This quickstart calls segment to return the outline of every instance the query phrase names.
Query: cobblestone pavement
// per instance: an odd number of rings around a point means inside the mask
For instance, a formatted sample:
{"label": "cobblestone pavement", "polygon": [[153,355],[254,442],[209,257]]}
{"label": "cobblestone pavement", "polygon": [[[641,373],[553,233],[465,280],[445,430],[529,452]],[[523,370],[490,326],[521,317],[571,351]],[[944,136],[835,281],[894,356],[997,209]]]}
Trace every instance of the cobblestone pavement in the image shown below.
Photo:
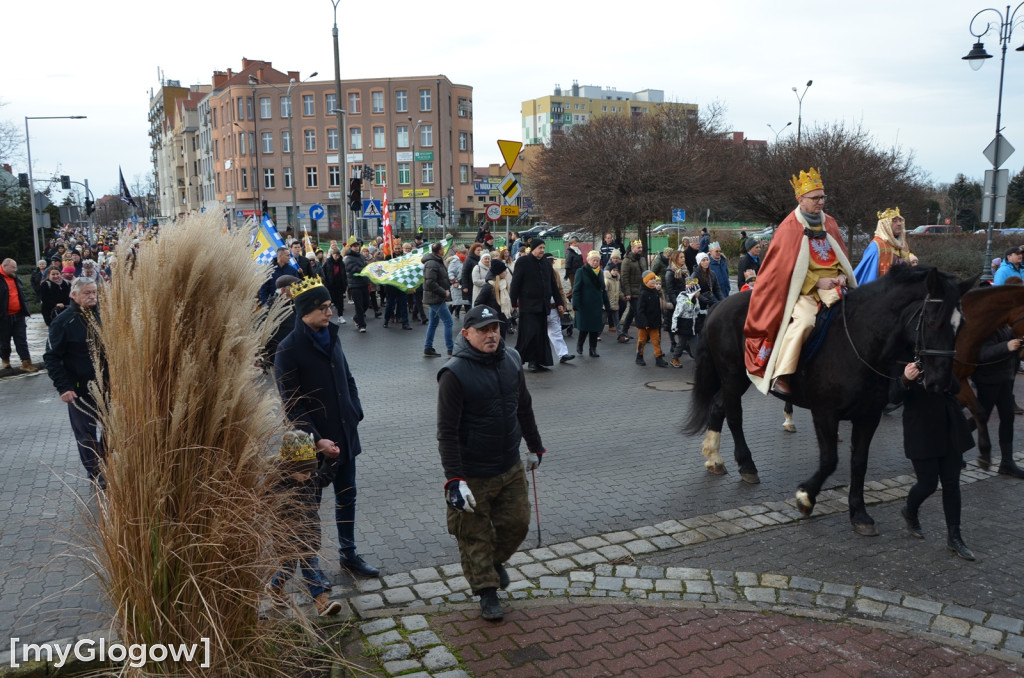
{"label": "cobblestone pavement", "polygon": [[[797,411],[798,434],[782,433],[780,403],[751,393],[744,401],[746,430],[761,472],[761,485],[741,484],[730,458],[731,436],[723,434],[723,454],[734,473],[719,477],[705,473],[697,439],[677,432],[689,396],[646,387],[657,380],[684,387],[693,365],[677,370],[634,366],[632,345],[618,345],[608,333],[599,347],[600,359],[579,358],[546,374],[528,376],[542,435],[550,452],[537,474],[542,534],[532,529],[523,548],[572,544],[581,553],[524,558],[510,593],[513,608],[505,620],[516,623],[567,613],[563,605],[540,605],[526,599],[587,594],[602,591],[617,604],[607,612],[628,626],[685,623],[716,627],[714,608],[635,613],[614,598],[636,596],[624,582],[611,591],[580,580],[562,588],[540,577],[596,577],[597,568],[640,567],[733,573],[733,583],[709,584],[743,592],[745,605],[768,605],[757,614],[726,624],[755,629],[754,620],[780,615],[792,596],[749,600],[738,581],[739,575],[790,577],[854,588],[836,620],[780,622],[765,647],[788,634],[811,635],[801,624],[819,623],[854,630],[842,620],[853,615],[909,623],[971,644],[960,652],[968,663],[988,648],[999,648],[998,662],[1020,657],[1018,622],[1024,613],[1020,591],[1013,587],[1020,571],[1021,544],[1014,538],[1024,484],[978,472],[964,477],[964,537],[981,558],[974,564],[948,558],[941,537],[940,497],[926,502],[923,519],[930,538],[921,543],[904,538],[895,500],[909,481],[898,416],[884,417],[873,446],[868,476],[878,494],[870,509],[880,526],[880,538],[860,538],[851,531],[840,491],[827,494],[812,520],[797,520],[789,500],[798,483],[813,472],[818,457],[808,412]],[[342,335],[367,415],[360,428],[365,453],[359,458],[357,538],[363,556],[384,568],[383,581],[354,584],[326,560],[326,568],[363,617],[400,615],[396,623],[406,638],[405,615],[450,610],[428,621],[452,647],[468,647],[473,625],[510,642],[521,633],[511,624],[491,628],[476,621],[475,603],[460,609],[456,544],[444,529],[443,481],[434,438],[435,373],[443,362],[422,357],[423,326],[409,333],[371,321],[366,335],[343,326]],[[88,578],[88,565],[67,546],[85,533],[82,516],[92,505],[63,408],[45,374],[0,379],[3,443],[0,455],[8,472],[0,482],[0,573],[0,632],[36,642],[78,635],[101,627],[98,600]],[[927,603],[929,619],[903,620],[906,602],[856,607],[862,587]],[[701,600],[700,585],[693,591],[645,591],[646,604],[732,604],[730,597]],[[892,674],[909,675],[987,671],[951,660]],[[456,667],[446,659],[429,669],[437,675],[487,672],[464,654]],[[699,522],[713,513],[738,526],[738,533],[715,533]],[[841,487],[849,481],[845,459],[826,487]],[[852,647],[870,646],[873,633],[850,630]],[[924,649],[908,650],[891,639],[892,651],[930,657]],[[943,613],[945,604],[967,610],[968,620]],[[655,544],[651,552],[624,548],[636,540]],[[526,652],[556,652],[541,644],[518,645]],[[329,553],[337,538],[328,527],[323,550]],[[594,542],[613,534],[630,534],[624,542]],[[1010,619],[994,644],[991,626]],[[773,512],[787,519],[764,523],[755,518]],[[764,507],[751,514],[732,515],[745,507]],[[322,518],[327,525],[333,514],[325,502]],[[397,592],[402,587],[414,592],[407,601]],[[420,661],[426,650],[400,661]],[[542,565],[569,558],[570,565]]]}

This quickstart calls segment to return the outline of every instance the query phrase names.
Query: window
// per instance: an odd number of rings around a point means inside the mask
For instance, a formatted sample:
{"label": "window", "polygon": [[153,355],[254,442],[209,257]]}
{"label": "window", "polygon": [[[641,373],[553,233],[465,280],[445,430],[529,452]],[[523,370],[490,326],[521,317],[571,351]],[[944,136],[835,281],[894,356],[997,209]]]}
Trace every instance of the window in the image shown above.
{"label": "window", "polygon": [[260,107],[260,119],[269,119],[272,117],[271,108],[271,101],[270,97],[262,97],[259,99]]}
{"label": "window", "polygon": [[304,150],[307,152],[314,152],[316,149],[316,130],[304,130]]}
{"label": "window", "polygon": [[421,165],[421,179],[423,184],[432,184],[434,181],[434,173],[433,162],[423,162]]}
{"label": "window", "polygon": [[359,92],[352,92],[348,94],[348,110],[349,114],[361,114],[361,96]]}
{"label": "window", "polygon": [[219,139],[215,139],[214,142],[214,156],[215,160],[219,160]]}
{"label": "window", "polygon": [[273,132],[262,132],[261,134],[262,148],[262,153],[267,154],[273,153]]}
{"label": "window", "polygon": [[374,184],[380,186],[385,185],[386,181],[386,165],[382,164],[374,164]]}
{"label": "window", "polygon": [[220,172],[217,172],[216,175],[215,179],[216,183],[216,191],[219,192],[221,191],[221,176]]}
{"label": "window", "polygon": [[292,113],[292,109],[291,100],[290,96],[284,96],[280,98],[280,103],[281,117],[286,119],[291,117]]}
{"label": "window", "polygon": [[240,97],[237,100],[237,118],[239,121],[244,120],[244,114],[245,108],[244,99]]}
{"label": "window", "polygon": [[217,127],[217,108],[216,107],[212,108],[211,107],[212,121],[212,125],[213,127]]}
{"label": "window", "polygon": [[398,163],[397,167],[398,175],[398,183],[401,185],[407,185],[411,183],[410,163]]}
{"label": "window", "polygon": [[465,184],[469,182],[469,166],[464,164],[460,166],[459,173],[460,179],[460,183]]}
{"label": "window", "polygon": [[431,111],[432,95],[430,89],[419,89],[419,99],[420,105],[419,110],[422,112]]}
{"label": "window", "polygon": [[385,147],[385,138],[384,127],[380,126],[374,126],[373,129],[373,144],[374,148],[380,149]]}
{"label": "window", "polygon": [[350,131],[349,150],[362,150],[361,128],[359,127],[351,127]]}
{"label": "window", "polygon": [[291,166],[283,169],[283,173],[284,179],[283,184],[285,189],[291,189],[293,186],[293,179]]}
{"label": "window", "polygon": [[432,147],[432,125],[420,125],[420,136],[419,145],[422,147]]}
{"label": "window", "polygon": [[246,106],[247,118],[251,120],[254,119],[253,102],[252,97],[246,97]]}
{"label": "window", "polygon": [[400,125],[396,127],[396,145],[400,148],[409,148],[409,127],[406,125]]}
{"label": "window", "polygon": [[246,139],[247,135],[243,132],[238,132],[238,147],[240,155],[246,155],[247,153]]}
{"label": "window", "polygon": [[315,166],[305,167],[306,175],[306,188],[318,188],[318,182],[317,167]]}
{"label": "window", "polygon": [[371,94],[371,112],[377,114],[384,113],[384,93],[381,91],[373,91]]}
{"label": "window", "polygon": [[286,153],[290,153],[292,150],[291,134],[289,130],[284,130],[281,135],[282,141],[282,152]]}
{"label": "window", "polygon": [[395,108],[396,112],[408,112],[408,91],[403,89],[404,90],[396,90],[395,95],[395,101],[396,103]]}
{"label": "window", "polygon": [[275,170],[272,168],[266,168],[263,170],[264,180],[264,189],[275,189]]}
{"label": "window", "polygon": [[336,165],[328,165],[329,181],[329,187],[337,187],[341,186],[341,179],[340,166]]}
{"label": "window", "polygon": [[248,177],[246,168],[241,168],[240,172],[241,180],[241,186],[242,190],[248,190]]}
{"label": "window", "polygon": [[332,92],[325,95],[325,113],[329,115],[333,115],[332,111],[337,110],[337,98],[335,93]]}
{"label": "window", "polygon": [[310,94],[302,95],[303,116],[308,116],[306,117],[314,116],[315,110],[314,95]]}
{"label": "window", "polygon": [[464,131],[459,131],[458,137],[459,151],[468,151],[468,132]]}
{"label": "window", "polygon": [[327,150],[332,151],[337,151],[339,146],[339,136],[337,128],[327,128]]}

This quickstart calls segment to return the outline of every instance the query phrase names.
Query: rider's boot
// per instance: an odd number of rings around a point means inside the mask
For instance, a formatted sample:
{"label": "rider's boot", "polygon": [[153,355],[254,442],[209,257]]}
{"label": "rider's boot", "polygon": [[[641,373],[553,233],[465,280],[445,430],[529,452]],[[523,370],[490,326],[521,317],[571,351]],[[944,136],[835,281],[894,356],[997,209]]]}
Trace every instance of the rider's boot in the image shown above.
{"label": "rider's boot", "polygon": [[998,469],[998,474],[1007,475],[1016,478],[1024,478],[1024,470],[1017,466],[1013,458],[1012,441],[1008,442],[1000,441],[1001,460]]}

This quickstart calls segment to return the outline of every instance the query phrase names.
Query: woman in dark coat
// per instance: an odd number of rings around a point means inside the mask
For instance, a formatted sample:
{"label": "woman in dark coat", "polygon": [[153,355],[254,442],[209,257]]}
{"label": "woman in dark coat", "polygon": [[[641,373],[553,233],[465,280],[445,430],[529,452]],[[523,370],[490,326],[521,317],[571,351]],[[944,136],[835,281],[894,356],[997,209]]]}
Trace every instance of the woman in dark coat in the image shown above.
{"label": "woman in dark coat", "polygon": [[919,365],[912,362],[907,364],[902,373],[893,383],[890,390],[890,401],[903,404],[904,455],[911,460],[917,480],[909,492],[906,505],[901,511],[911,535],[918,538],[924,538],[918,512],[925,499],[934,493],[940,481],[942,485],[942,502],[947,531],[947,545],[951,552],[967,560],[975,560],[975,556],[964,543],[960,533],[961,499],[959,483],[963,453],[975,445],[960,405],[955,396],[961,388],[954,376],[949,391],[940,394],[927,391],[917,381],[921,373]]}
{"label": "woman in dark coat", "polygon": [[572,303],[575,314],[574,325],[579,332],[576,350],[582,356],[585,337],[589,339],[589,357],[600,357],[596,351],[597,340],[604,328],[604,313],[611,314],[611,306],[600,265],[600,252],[592,249],[587,256],[587,264],[576,270],[573,288]]}
{"label": "woman in dark coat", "polygon": [[473,297],[474,287],[472,274],[474,269],[479,262],[483,245],[477,241],[470,246],[462,267],[460,286],[462,290],[463,299],[467,301],[471,304]]}
{"label": "woman in dark coat", "polygon": [[47,328],[54,318],[71,303],[70,294],[71,286],[68,281],[64,280],[60,270],[51,266],[46,270],[46,279],[41,283],[40,288],[41,312]]}
{"label": "woman in dark coat", "polygon": [[[999,419],[998,439],[1001,455],[998,473],[1024,479],[1024,470],[1017,466],[1013,458],[1014,407],[1013,386],[1019,363],[1018,355],[1022,344],[1009,326],[1003,326],[995,331],[980,347],[977,361],[978,365],[972,377],[977,391],[978,401],[987,418],[995,408]],[[979,456],[979,465],[986,470],[989,466],[990,458]]]}
{"label": "woman in dark coat", "polygon": [[331,247],[330,255],[323,264],[323,282],[329,293],[333,304],[337,310],[339,321],[343,322],[343,318],[345,295],[347,288],[347,270],[340,251],[337,247]]}
{"label": "woman in dark coat", "polygon": [[486,305],[496,312],[502,322],[500,326],[500,332],[502,339],[506,338],[509,315],[506,311],[512,311],[508,298],[507,269],[503,261],[495,260],[486,275],[486,282],[479,292],[474,302],[474,306]]}

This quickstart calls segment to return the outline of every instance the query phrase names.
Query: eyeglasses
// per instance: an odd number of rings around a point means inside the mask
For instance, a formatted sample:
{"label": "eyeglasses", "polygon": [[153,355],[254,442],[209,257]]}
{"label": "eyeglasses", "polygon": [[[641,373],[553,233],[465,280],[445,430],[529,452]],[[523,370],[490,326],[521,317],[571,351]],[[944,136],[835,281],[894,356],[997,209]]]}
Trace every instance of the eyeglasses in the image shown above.
{"label": "eyeglasses", "polygon": [[326,314],[331,312],[332,308],[331,302],[327,302],[316,307],[316,309]]}
{"label": "eyeglasses", "polygon": [[806,198],[807,199],[813,202],[824,202],[828,196],[824,195],[820,195],[822,196],[809,197],[811,196],[805,196]]}

